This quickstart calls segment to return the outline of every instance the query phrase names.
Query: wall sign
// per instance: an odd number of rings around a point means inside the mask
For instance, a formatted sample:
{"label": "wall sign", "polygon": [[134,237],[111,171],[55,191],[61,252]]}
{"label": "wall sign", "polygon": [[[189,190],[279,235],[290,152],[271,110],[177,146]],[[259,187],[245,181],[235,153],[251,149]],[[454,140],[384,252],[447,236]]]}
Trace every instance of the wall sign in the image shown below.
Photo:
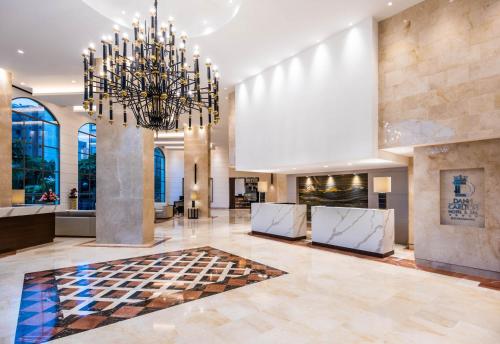
{"label": "wall sign", "polygon": [[484,169],[449,170],[440,171],[441,213],[441,224],[483,228],[485,227],[484,205]]}

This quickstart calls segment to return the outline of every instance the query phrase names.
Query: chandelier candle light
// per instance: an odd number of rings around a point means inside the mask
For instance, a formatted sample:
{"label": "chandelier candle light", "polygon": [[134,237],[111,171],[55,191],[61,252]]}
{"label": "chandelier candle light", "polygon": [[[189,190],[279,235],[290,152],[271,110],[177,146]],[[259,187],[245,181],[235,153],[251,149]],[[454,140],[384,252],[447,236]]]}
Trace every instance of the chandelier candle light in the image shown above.
{"label": "chandelier candle light", "polygon": [[96,47],[92,44],[83,52],[84,75],[84,99],[83,106],[90,116],[97,114],[97,118],[102,119],[105,107],[109,115],[109,122],[113,123],[115,114],[112,109],[119,103],[123,112],[123,125],[128,125],[127,111],[131,110],[135,117],[137,126],[157,131],[179,130],[180,115],[188,114],[188,125],[190,129],[193,124],[192,114],[198,112],[200,128],[204,127],[204,113],[209,127],[219,121],[218,93],[219,89],[219,73],[208,58],[206,62],[206,86],[202,87],[200,79],[200,55],[198,49],[194,48],[193,59],[194,70],[186,61],[186,46],[187,36],[184,32],[179,38],[180,42],[176,46],[176,32],[172,19],[158,27],[158,1],[155,0],[154,7],[151,11],[150,26],[141,26],[138,18],[133,19],[133,39],[131,44],[127,33],[120,34],[119,26],[114,27],[114,36],[106,36],[102,38],[102,70],[97,73],[96,60]]}

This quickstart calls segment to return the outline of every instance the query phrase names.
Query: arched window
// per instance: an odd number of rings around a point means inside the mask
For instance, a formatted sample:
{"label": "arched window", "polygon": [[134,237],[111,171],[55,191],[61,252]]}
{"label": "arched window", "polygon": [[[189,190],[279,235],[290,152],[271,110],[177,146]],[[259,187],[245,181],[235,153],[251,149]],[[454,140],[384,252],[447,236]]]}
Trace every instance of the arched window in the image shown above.
{"label": "arched window", "polygon": [[32,99],[26,98],[16,98],[11,101],[12,113],[12,187],[16,190],[24,190],[26,204],[40,203],[40,199],[44,192],[51,190],[59,197],[60,164],[59,159],[60,154],[59,123],[49,110],[40,103]]}
{"label": "arched window", "polygon": [[78,209],[83,210],[94,210],[96,201],[96,125],[92,123],[88,123],[82,126],[81,126],[78,132],[78,186]]}
{"label": "arched window", "polygon": [[155,202],[165,202],[165,157],[163,151],[157,147],[154,151],[154,166],[155,196]]}

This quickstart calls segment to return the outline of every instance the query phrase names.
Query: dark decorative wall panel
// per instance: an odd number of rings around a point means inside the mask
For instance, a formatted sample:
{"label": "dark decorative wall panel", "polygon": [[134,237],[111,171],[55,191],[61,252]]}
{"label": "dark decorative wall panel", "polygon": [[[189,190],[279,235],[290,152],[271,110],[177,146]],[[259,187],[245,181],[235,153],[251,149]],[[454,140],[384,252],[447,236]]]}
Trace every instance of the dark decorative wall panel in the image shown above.
{"label": "dark decorative wall panel", "polygon": [[347,207],[368,208],[368,173],[361,174],[352,174],[325,176],[297,177],[297,182],[298,198],[299,204],[306,204],[308,207],[308,220],[311,219],[310,211],[312,206],[324,206]]}

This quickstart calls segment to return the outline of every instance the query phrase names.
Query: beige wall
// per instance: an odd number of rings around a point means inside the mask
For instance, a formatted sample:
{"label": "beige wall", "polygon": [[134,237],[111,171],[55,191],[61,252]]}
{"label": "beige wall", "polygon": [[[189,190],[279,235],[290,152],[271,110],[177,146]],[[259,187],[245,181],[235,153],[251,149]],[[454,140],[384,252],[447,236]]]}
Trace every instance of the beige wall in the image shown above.
{"label": "beige wall", "polygon": [[381,147],[394,147],[465,141],[500,137],[500,0],[456,0],[451,3],[447,0],[428,0],[379,23],[379,143]]}
{"label": "beige wall", "polygon": [[[199,209],[199,217],[210,217],[209,184],[211,173],[211,154],[210,149],[211,135],[211,131],[207,126],[202,129],[195,125],[191,130],[185,125],[184,132],[184,144],[185,148],[184,153],[184,214],[186,218],[189,215],[187,209],[192,207],[191,196],[193,191],[197,191],[198,199],[195,206]],[[197,169],[197,177],[195,182],[195,178],[194,167],[196,163]]]}
{"label": "beige wall", "polygon": [[12,202],[12,121],[11,110],[12,88],[12,74],[0,68],[0,207],[4,207],[11,206]]}
{"label": "beige wall", "polygon": [[[435,267],[462,272],[476,273],[498,278],[500,277],[500,213],[499,209],[500,199],[500,139],[439,146],[424,147],[415,149],[414,184],[415,199],[414,203],[415,253],[418,262],[430,264]],[[468,169],[470,168],[484,168],[485,172],[484,180],[485,190],[485,228],[479,228],[445,225],[440,225],[440,171],[450,169]]]}
{"label": "beige wall", "polygon": [[229,168],[229,178],[255,177],[259,177],[259,181],[266,181],[268,184],[268,191],[265,197],[267,202],[287,202],[287,187],[288,185],[286,175],[274,174],[273,180],[273,184],[271,184],[271,173],[261,173],[241,171],[237,171],[233,168]]}

